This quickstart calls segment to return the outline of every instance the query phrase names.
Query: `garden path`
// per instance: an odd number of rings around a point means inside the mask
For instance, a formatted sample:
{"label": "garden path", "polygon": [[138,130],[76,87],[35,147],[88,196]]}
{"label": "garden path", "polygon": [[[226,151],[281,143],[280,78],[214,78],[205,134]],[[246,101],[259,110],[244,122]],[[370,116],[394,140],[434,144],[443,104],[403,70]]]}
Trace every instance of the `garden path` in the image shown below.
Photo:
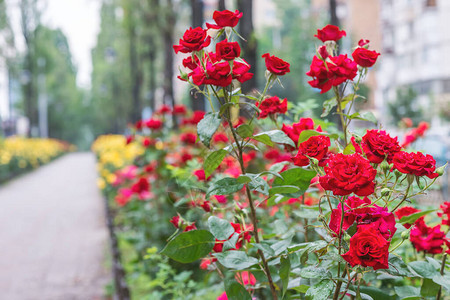
{"label": "garden path", "polygon": [[96,185],[95,159],[92,153],[70,153],[51,163],[7,183],[0,187],[0,299],[15,300],[87,300],[102,299],[105,288],[110,279],[105,267],[105,255],[108,249],[108,238],[102,197]]}

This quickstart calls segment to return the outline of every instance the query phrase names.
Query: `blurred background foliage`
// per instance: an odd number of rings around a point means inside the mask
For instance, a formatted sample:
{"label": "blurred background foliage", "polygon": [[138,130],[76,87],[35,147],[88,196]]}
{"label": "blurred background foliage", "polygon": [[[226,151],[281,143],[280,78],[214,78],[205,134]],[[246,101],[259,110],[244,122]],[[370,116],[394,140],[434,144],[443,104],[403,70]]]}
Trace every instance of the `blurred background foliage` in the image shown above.
{"label": "blurred background foliage", "polygon": [[[187,84],[178,84],[175,76],[178,72],[172,47],[183,34],[181,29],[190,26],[202,26],[207,20],[203,18],[215,9],[238,9],[244,13],[238,29],[245,36],[250,36],[247,42],[241,42],[245,58],[251,65],[256,78],[242,89],[250,92],[263,86],[265,81],[261,70],[265,69],[262,54],[268,52],[279,56],[291,63],[291,73],[283,79],[284,88],[276,87],[272,92],[294,103],[303,102],[309,115],[318,114],[321,103],[314,104],[307,99],[315,98],[324,101],[324,96],[318,94],[307,85],[306,72],[316,45],[313,34],[318,25],[327,21],[328,14],[318,16],[310,13],[310,0],[274,0],[275,13],[280,24],[270,24],[254,30],[253,10],[254,0],[217,1],[212,8],[208,1],[188,0],[101,0],[100,25],[96,46],[92,50],[92,72],[90,88],[77,86],[77,72],[66,36],[61,30],[47,27],[42,23],[42,0],[20,0],[21,38],[25,39],[25,51],[17,52],[0,51],[0,55],[7,61],[10,76],[19,87],[19,100],[14,103],[14,109],[29,120],[28,136],[46,136],[39,128],[39,98],[44,93],[47,100],[48,122],[48,136],[65,140],[76,145],[81,149],[87,149],[97,135],[108,133],[126,133],[128,123],[149,116],[155,108],[162,104],[184,103],[194,109],[204,109],[204,100],[190,93]],[[0,0],[0,30],[8,42],[1,50],[14,47],[14,36],[6,13],[5,2]]]}

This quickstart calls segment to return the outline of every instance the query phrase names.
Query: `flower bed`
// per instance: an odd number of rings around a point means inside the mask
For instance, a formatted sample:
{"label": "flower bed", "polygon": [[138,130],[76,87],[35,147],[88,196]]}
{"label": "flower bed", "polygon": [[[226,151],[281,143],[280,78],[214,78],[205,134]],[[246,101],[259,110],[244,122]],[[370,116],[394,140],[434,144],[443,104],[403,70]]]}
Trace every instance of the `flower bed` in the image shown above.
{"label": "flower bed", "polygon": [[[310,85],[324,93],[332,90],[334,97],[325,102],[322,119],[333,113],[339,117],[340,131],[328,120],[295,116],[295,105],[268,93],[290,70],[290,64],[271,54],[264,54],[267,82],[262,94],[242,95],[239,85],[252,77],[249,66],[241,57],[234,29],[242,13],[226,11],[213,13],[216,24],[207,24],[208,30],[200,28],[188,29],[174,51],[187,54],[180,77],[210,101],[211,112],[190,112],[183,106],[161,106],[151,118],[134,123],[133,134],[127,137],[102,137],[93,146],[99,158],[99,182],[115,214],[115,223],[128,284],[134,299],[355,299],[405,299],[440,298],[450,291],[450,278],[446,256],[450,251],[449,229],[450,203],[446,202],[440,207],[421,207],[415,203],[416,196],[423,195],[443,173],[445,166],[437,167],[433,156],[409,151],[387,132],[380,129],[363,130],[360,134],[349,130],[349,123],[355,119],[377,123],[372,115],[353,111],[354,104],[360,97],[357,93],[361,81],[378,58],[378,52],[369,49],[369,41],[361,40],[352,53],[353,59],[336,51],[336,42],[347,34],[335,26],[327,25],[315,35],[324,43],[317,50],[307,75],[311,77]],[[211,49],[212,36],[226,36]]]}
{"label": "flower bed", "polygon": [[15,176],[24,172],[38,167],[49,162],[54,159],[67,152],[71,149],[70,145],[60,141],[52,139],[26,138],[15,137],[10,137],[0,141],[0,182],[8,180]]}

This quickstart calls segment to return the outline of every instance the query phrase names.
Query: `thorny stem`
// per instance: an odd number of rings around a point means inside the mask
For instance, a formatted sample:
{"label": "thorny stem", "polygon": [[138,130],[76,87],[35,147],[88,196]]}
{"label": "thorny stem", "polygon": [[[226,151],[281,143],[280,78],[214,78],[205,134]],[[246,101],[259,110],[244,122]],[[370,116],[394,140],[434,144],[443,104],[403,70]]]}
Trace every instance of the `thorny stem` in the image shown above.
{"label": "thorny stem", "polygon": [[[341,255],[342,245],[342,235],[343,223],[345,215],[345,198],[343,198],[341,202],[341,217],[339,230],[338,237],[338,247],[339,255]],[[336,289],[334,295],[333,300],[337,300],[339,295],[340,289],[342,285],[342,281],[338,281],[336,285]],[[337,277],[340,277],[341,262],[338,262],[338,272]],[[346,273],[346,268],[343,273],[343,277],[344,277]]]}
{"label": "thorny stem", "polygon": [[[238,154],[238,160],[240,165],[241,173],[245,174],[246,172],[243,160],[243,148],[241,143],[239,141],[235,129],[232,124],[230,117],[230,111],[228,108],[228,114],[224,114],[227,121],[235,142],[237,146]],[[253,233],[255,240],[259,245],[260,241],[258,234],[258,227],[255,207],[253,202],[251,193],[250,188],[246,184],[246,193],[248,200],[250,208],[250,214],[253,227]],[[272,279],[269,267],[268,266],[267,261],[262,251],[258,248],[258,254],[261,259],[264,271],[268,279],[272,295],[272,299],[277,300],[278,298],[275,286]],[[224,95],[226,95],[226,91],[224,89]],[[226,103],[228,99],[224,99]]]}
{"label": "thorny stem", "polygon": [[403,198],[402,199],[397,205],[391,212],[392,213],[393,213],[400,207],[403,202],[407,199],[410,188],[413,185],[409,182],[408,181],[408,186]]}
{"label": "thorny stem", "polygon": [[[440,272],[441,275],[444,275],[444,269],[446,261],[447,253],[444,253],[443,258],[442,256],[442,260]],[[442,291],[442,286],[440,286],[438,293],[436,297],[436,300],[440,300]]]}
{"label": "thorny stem", "polygon": [[334,87],[334,91],[336,96],[337,103],[337,111],[340,117],[342,127],[344,134],[345,147],[347,144],[347,126],[346,122],[344,118],[343,111],[341,107],[341,101],[342,103],[341,95],[338,88],[336,87]]}

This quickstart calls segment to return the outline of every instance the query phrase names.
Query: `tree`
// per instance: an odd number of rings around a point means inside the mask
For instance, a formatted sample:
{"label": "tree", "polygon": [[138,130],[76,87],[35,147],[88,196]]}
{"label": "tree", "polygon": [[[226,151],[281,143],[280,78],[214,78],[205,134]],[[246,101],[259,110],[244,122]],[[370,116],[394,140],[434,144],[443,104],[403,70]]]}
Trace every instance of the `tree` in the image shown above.
{"label": "tree", "polygon": [[[204,18],[204,9],[203,0],[191,0],[192,22],[192,27],[194,28],[203,26]],[[205,101],[204,96],[198,93],[192,93],[191,96],[191,106],[193,110],[200,110],[204,111],[205,109]]]}
{"label": "tree", "polygon": [[37,83],[37,77],[35,76],[37,69],[35,55],[35,33],[36,29],[40,23],[40,13],[37,7],[37,0],[21,0],[20,2],[21,26],[22,32],[25,42],[25,51],[23,81],[24,113],[29,120],[30,127],[31,129],[30,134],[37,135],[38,119],[37,96],[38,98]]}
{"label": "tree", "polygon": [[97,43],[92,52],[92,62],[93,62],[91,102],[93,118],[92,122],[95,135],[107,133],[123,133],[125,129],[131,113],[132,102],[131,85],[131,73],[123,70],[129,70],[130,59],[129,58],[127,33],[122,23],[121,15],[116,13],[122,9],[117,0],[111,1],[104,0],[102,4],[100,13],[101,17],[100,31],[97,37]]}
{"label": "tree", "polygon": [[247,42],[244,42],[242,47],[243,55],[244,59],[252,66],[252,73],[255,74],[253,78],[242,84],[242,91],[245,93],[251,91],[257,87],[257,76],[258,72],[257,67],[257,39],[254,31],[253,22],[253,0],[238,0],[237,2],[238,10],[243,13],[243,17],[240,20],[239,25],[239,29],[240,35],[247,38]]}

